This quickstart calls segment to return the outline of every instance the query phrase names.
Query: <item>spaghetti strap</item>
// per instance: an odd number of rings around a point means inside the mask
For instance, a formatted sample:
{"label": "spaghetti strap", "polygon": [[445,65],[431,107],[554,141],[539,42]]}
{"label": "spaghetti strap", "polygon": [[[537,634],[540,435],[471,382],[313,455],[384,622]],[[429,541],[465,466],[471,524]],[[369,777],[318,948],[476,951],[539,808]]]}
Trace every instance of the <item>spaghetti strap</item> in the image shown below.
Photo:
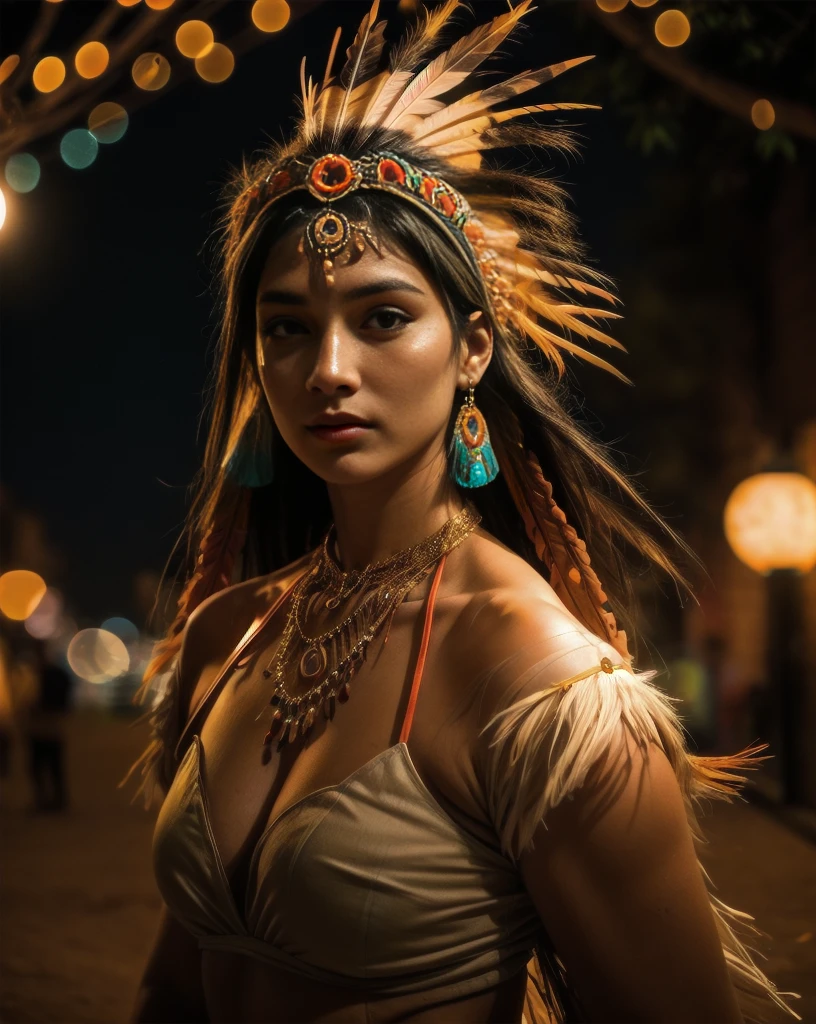
{"label": "spaghetti strap", "polygon": [[445,554],[441,558],[435,573],[427,599],[422,639],[413,679],[407,708],[401,731],[399,742],[406,743],[410,732],[430,639],[435,601],[447,555]]}
{"label": "spaghetti strap", "polygon": [[218,674],[208,690],[190,715],[182,731],[174,750],[174,757],[178,760],[180,750],[183,741],[203,710],[228,676],[230,671],[252,640],[267,623],[292,592],[302,576],[298,576],[270,607],[266,612],[255,618],[241,639],[224,662]]}

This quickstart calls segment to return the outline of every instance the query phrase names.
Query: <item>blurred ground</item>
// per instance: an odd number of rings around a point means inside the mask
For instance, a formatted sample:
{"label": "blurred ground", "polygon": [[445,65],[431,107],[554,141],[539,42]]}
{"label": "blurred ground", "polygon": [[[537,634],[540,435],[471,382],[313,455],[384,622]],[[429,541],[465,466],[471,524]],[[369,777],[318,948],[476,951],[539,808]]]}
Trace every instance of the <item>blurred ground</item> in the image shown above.
{"label": "blurred ground", "polygon": [[[13,752],[13,776],[3,793],[0,873],[0,1019],[7,1024],[42,1022],[57,1024],[125,1022],[154,931],[160,902],[149,867],[153,817],[114,786],[144,745],[145,728],[129,729],[126,721],[86,712],[73,718],[70,728],[69,773],[74,802],[69,812],[61,815],[31,815],[27,810],[29,798],[19,747]],[[800,992],[803,999],[790,1001],[806,1022],[816,1022],[816,847],[761,810],[746,804],[714,805],[702,823],[711,845],[703,851],[703,860],[724,902],[752,914],[773,940],[758,937],[751,943],[769,958],[759,963],[781,989]]]}

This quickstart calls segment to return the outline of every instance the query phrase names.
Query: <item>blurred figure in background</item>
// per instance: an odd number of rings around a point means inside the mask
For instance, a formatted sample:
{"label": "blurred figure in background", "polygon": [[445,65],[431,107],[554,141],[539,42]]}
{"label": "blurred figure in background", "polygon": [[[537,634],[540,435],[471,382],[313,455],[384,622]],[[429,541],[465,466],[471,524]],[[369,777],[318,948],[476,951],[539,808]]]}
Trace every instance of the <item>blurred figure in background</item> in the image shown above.
{"label": "blurred figure in background", "polygon": [[21,658],[33,673],[33,683],[20,725],[28,748],[28,765],[34,800],[33,809],[37,811],[61,811],[68,807],[68,799],[65,766],[65,744],[66,720],[72,705],[73,679],[65,669],[49,660],[45,644],[34,640]]}

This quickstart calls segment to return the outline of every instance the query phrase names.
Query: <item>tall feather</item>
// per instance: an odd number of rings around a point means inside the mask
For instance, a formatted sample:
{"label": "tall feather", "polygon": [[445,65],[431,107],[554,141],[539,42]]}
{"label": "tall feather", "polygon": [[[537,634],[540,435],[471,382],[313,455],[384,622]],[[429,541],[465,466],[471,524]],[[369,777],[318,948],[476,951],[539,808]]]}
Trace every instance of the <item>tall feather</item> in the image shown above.
{"label": "tall feather", "polygon": [[332,97],[332,90],[328,87],[331,80],[331,73],[334,62],[337,49],[342,32],[342,29],[338,26],[335,32],[326,65],[323,81],[320,88],[317,99],[319,111],[319,120],[320,122],[318,131],[321,133],[325,130],[327,113],[327,109]]}
{"label": "tall feather", "polygon": [[347,59],[340,76],[340,86],[345,90],[341,107],[333,126],[333,142],[337,139],[346,119],[351,98],[357,84],[362,82],[373,73],[379,62],[384,45],[384,35],[385,21],[376,22],[379,5],[379,0],[374,0],[371,8],[362,21],[352,44],[347,51]]}
{"label": "tall feather", "polygon": [[391,111],[383,121],[384,127],[399,129],[403,120],[415,116],[423,116],[436,110],[441,104],[433,98],[452,89],[466,79],[504,41],[531,4],[532,0],[524,0],[506,13],[498,16],[489,23],[478,27],[437,57],[413,79]]}

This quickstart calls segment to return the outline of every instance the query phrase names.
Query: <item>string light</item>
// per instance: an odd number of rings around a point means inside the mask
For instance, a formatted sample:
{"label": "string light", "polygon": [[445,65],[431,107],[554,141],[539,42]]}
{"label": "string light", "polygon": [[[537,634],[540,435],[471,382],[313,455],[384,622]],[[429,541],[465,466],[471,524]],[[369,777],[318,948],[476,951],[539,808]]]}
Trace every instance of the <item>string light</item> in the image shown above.
{"label": "string light", "polygon": [[166,58],[159,53],[149,52],[141,55],[136,59],[132,67],[132,76],[135,83],[138,87],[146,91],[157,91],[167,84],[170,76],[170,65]]}
{"label": "string light", "polygon": [[6,162],[4,172],[7,183],[13,190],[19,193],[26,193],[32,191],[40,181],[41,171],[39,161],[30,153],[19,153],[11,156]]}
{"label": "string light", "polygon": [[185,57],[193,59],[203,55],[214,44],[214,37],[212,29],[205,22],[198,20],[190,20],[180,25],[176,33],[175,42],[180,53]]}
{"label": "string light", "polygon": [[101,42],[93,41],[85,44],[79,49],[75,57],[75,66],[79,75],[86,79],[92,79],[98,77],[107,69],[109,61],[109,51]]}
{"label": "string light", "polygon": [[17,621],[23,621],[34,612],[47,590],[46,584],[40,575],[28,570],[11,570],[0,576],[0,610],[7,618]]}
{"label": "string light", "polygon": [[671,9],[661,13],[656,20],[654,28],[657,40],[666,47],[677,47],[686,42],[690,34],[690,21],[681,10]]}
{"label": "string light", "polygon": [[20,62],[20,58],[18,54],[13,54],[6,57],[0,65],[0,85],[4,82],[13,74]]}
{"label": "string light", "polygon": [[91,112],[88,119],[88,129],[100,143],[109,144],[119,141],[126,132],[129,121],[127,113],[121,105],[114,102],[107,101],[97,105]]}
{"label": "string light", "polygon": [[214,43],[203,54],[195,58],[195,68],[200,77],[205,81],[212,83],[219,83],[225,81],[232,73],[235,63],[234,56],[228,47],[220,43]]}
{"label": "string light", "polygon": [[79,170],[89,167],[96,159],[98,152],[98,143],[94,135],[86,129],[73,129],[65,134],[60,143],[60,155],[67,166]]}
{"label": "string light", "polygon": [[33,83],[35,88],[42,93],[49,93],[61,86],[65,79],[66,73],[65,65],[61,59],[55,56],[48,56],[41,59],[36,66],[33,73]]}
{"label": "string light", "polygon": [[259,30],[269,33],[280,31],[288,23],[290,16],[290,9],[286,0],[257,0],[252,6],[251,15],[253,23]]}
{"label": "string light", "polygon": [[751,118],[754,125],[761,130],[768,130],[774,124],[775,118],[775,111],[772,103],[766,99],[759,99],[752,105],[751,112]]}

